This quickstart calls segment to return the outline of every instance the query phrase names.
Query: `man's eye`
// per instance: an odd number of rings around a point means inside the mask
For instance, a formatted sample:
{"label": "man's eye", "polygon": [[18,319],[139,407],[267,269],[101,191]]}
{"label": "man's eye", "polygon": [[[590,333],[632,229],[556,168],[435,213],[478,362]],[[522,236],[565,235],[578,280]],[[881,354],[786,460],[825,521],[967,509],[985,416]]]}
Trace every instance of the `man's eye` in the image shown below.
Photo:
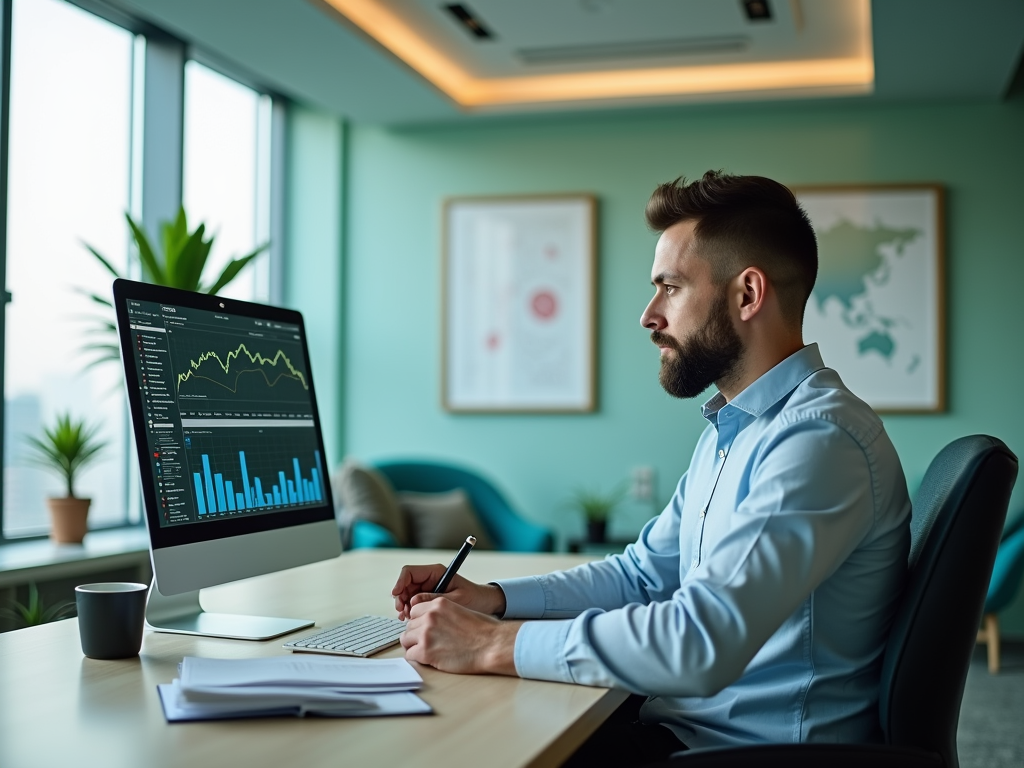
{"label": "man's eye", "polygon": [[674,286],[669,285],[665,285],[664,288],[665,294],[669,296],[673,295],[676,291],[678,289]]}

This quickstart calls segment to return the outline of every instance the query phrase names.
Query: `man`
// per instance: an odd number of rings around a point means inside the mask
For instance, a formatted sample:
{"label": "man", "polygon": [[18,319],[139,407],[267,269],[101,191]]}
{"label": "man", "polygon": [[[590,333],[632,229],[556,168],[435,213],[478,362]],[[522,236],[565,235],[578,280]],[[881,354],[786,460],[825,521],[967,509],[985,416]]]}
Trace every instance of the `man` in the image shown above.
{"label": "man", "polygon": [[454,673],[493,673],[622,688],[647,696],[640,718],[669,728],[646,728],[658,745],[648,757],[664,756],[674,749],[759,742],[836,741],[862,742],[879,739],[877,704],[881,657],[902,586],[909,547],[909,500],[900,461],[877,416],[823,364],[816,345],[805,346],[800,328],[817,272],[817,247],[809,221],[789,189],[767,178],[709,173],[689,185],[683,179],[657,187],[646,208],[647,224],[660,233],[652,273],[654,296],[640,319],[661,354],[660,384],[673,396],[692,399],[714,383],[719,392],[702,407],[708,423],[669,505],[622,555],[550,575],[478,585],[458,577],[443,600],[428,592],[443,571],[443,565],[404,567],[393,592],[400,617],[410,619],[402,641],[408,658]]}

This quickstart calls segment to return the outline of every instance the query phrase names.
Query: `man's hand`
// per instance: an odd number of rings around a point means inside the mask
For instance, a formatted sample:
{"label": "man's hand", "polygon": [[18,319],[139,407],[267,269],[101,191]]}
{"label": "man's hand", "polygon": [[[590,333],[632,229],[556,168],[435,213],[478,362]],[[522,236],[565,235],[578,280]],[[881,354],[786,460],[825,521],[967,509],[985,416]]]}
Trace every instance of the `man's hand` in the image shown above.
{"label": "man's hand", "polygon": [[417,603],[412,606],[406,631],[400,638],[408,659],[432,666],[442,671],[463,674],[493,673],[515,676],[514,651],[516,636],[522,622],[500,621],[491,616],[465,608],[447,599],[437,599]]}
{"label": "man's hand", "polygon": [[[395,600],[395,606],[400,619],[405,620],[411,617],[411,610],[414,606],[431,601],[441,596],[430,591],[436,586],[446,569],[443,564],[404,566],[392,591]],[[504,613],[506,606],[504,594],[500,588],[494,585],[478,585],[456,574],[444,596],[448,600],[483,614],[500,615]]]}

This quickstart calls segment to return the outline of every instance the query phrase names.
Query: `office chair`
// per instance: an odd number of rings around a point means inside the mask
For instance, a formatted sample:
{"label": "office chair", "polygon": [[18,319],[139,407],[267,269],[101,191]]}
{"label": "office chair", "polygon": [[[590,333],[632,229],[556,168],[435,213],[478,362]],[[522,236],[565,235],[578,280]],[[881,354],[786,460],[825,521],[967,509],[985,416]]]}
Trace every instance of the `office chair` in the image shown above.
{"label": "office chair", "polygon": [[553,538],[550,531],[523,518],[513,509],[494,485],[475,471],[453,465],[428,461],[387,461],[374,464],[377,470],[387,477],[395,490],[423,493],[440,493],[460,488],[465,491],[487,532],[500,551],[538,552],[553,550]]}
{"label": "office chair", "polygon": [[986,592],[1018,466],[1017,457],[997,438],[978,435],[958,439],[944,448],[931,463],[915,499],[911,526],[912,540],[905,591],[888,640],[881,673],[878,708],[884,744],[837,744],[815,743],[776,744],[690,750],[657,765],[664,768],[721,768],[726,765],[762,768],[958,768],[956,736],[960,705]]}
{"label": "office chair", "polygon": [[983,628],[978,632],[977,642],[987,645],[988,668],[991,674],[998,673],[1000,668],[1000,643],[998,614],[1014,600],[1024,578],[1024,514],[1020,514],[1005,530],[995,560],[983,611]]}

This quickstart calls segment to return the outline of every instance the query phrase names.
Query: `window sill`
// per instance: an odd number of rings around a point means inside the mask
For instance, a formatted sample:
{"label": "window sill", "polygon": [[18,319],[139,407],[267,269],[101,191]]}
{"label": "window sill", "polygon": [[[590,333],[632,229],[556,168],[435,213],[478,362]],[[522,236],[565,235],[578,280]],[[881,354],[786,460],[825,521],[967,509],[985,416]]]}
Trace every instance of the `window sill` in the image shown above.
{"label": "window sill", "polygon": [[6,543],[0,547],[0,588],[29,582],[76,576],[96,571],[149,564],[148,534],[144,526],[90,531],[81,545],[57,545],[47,539]]}

